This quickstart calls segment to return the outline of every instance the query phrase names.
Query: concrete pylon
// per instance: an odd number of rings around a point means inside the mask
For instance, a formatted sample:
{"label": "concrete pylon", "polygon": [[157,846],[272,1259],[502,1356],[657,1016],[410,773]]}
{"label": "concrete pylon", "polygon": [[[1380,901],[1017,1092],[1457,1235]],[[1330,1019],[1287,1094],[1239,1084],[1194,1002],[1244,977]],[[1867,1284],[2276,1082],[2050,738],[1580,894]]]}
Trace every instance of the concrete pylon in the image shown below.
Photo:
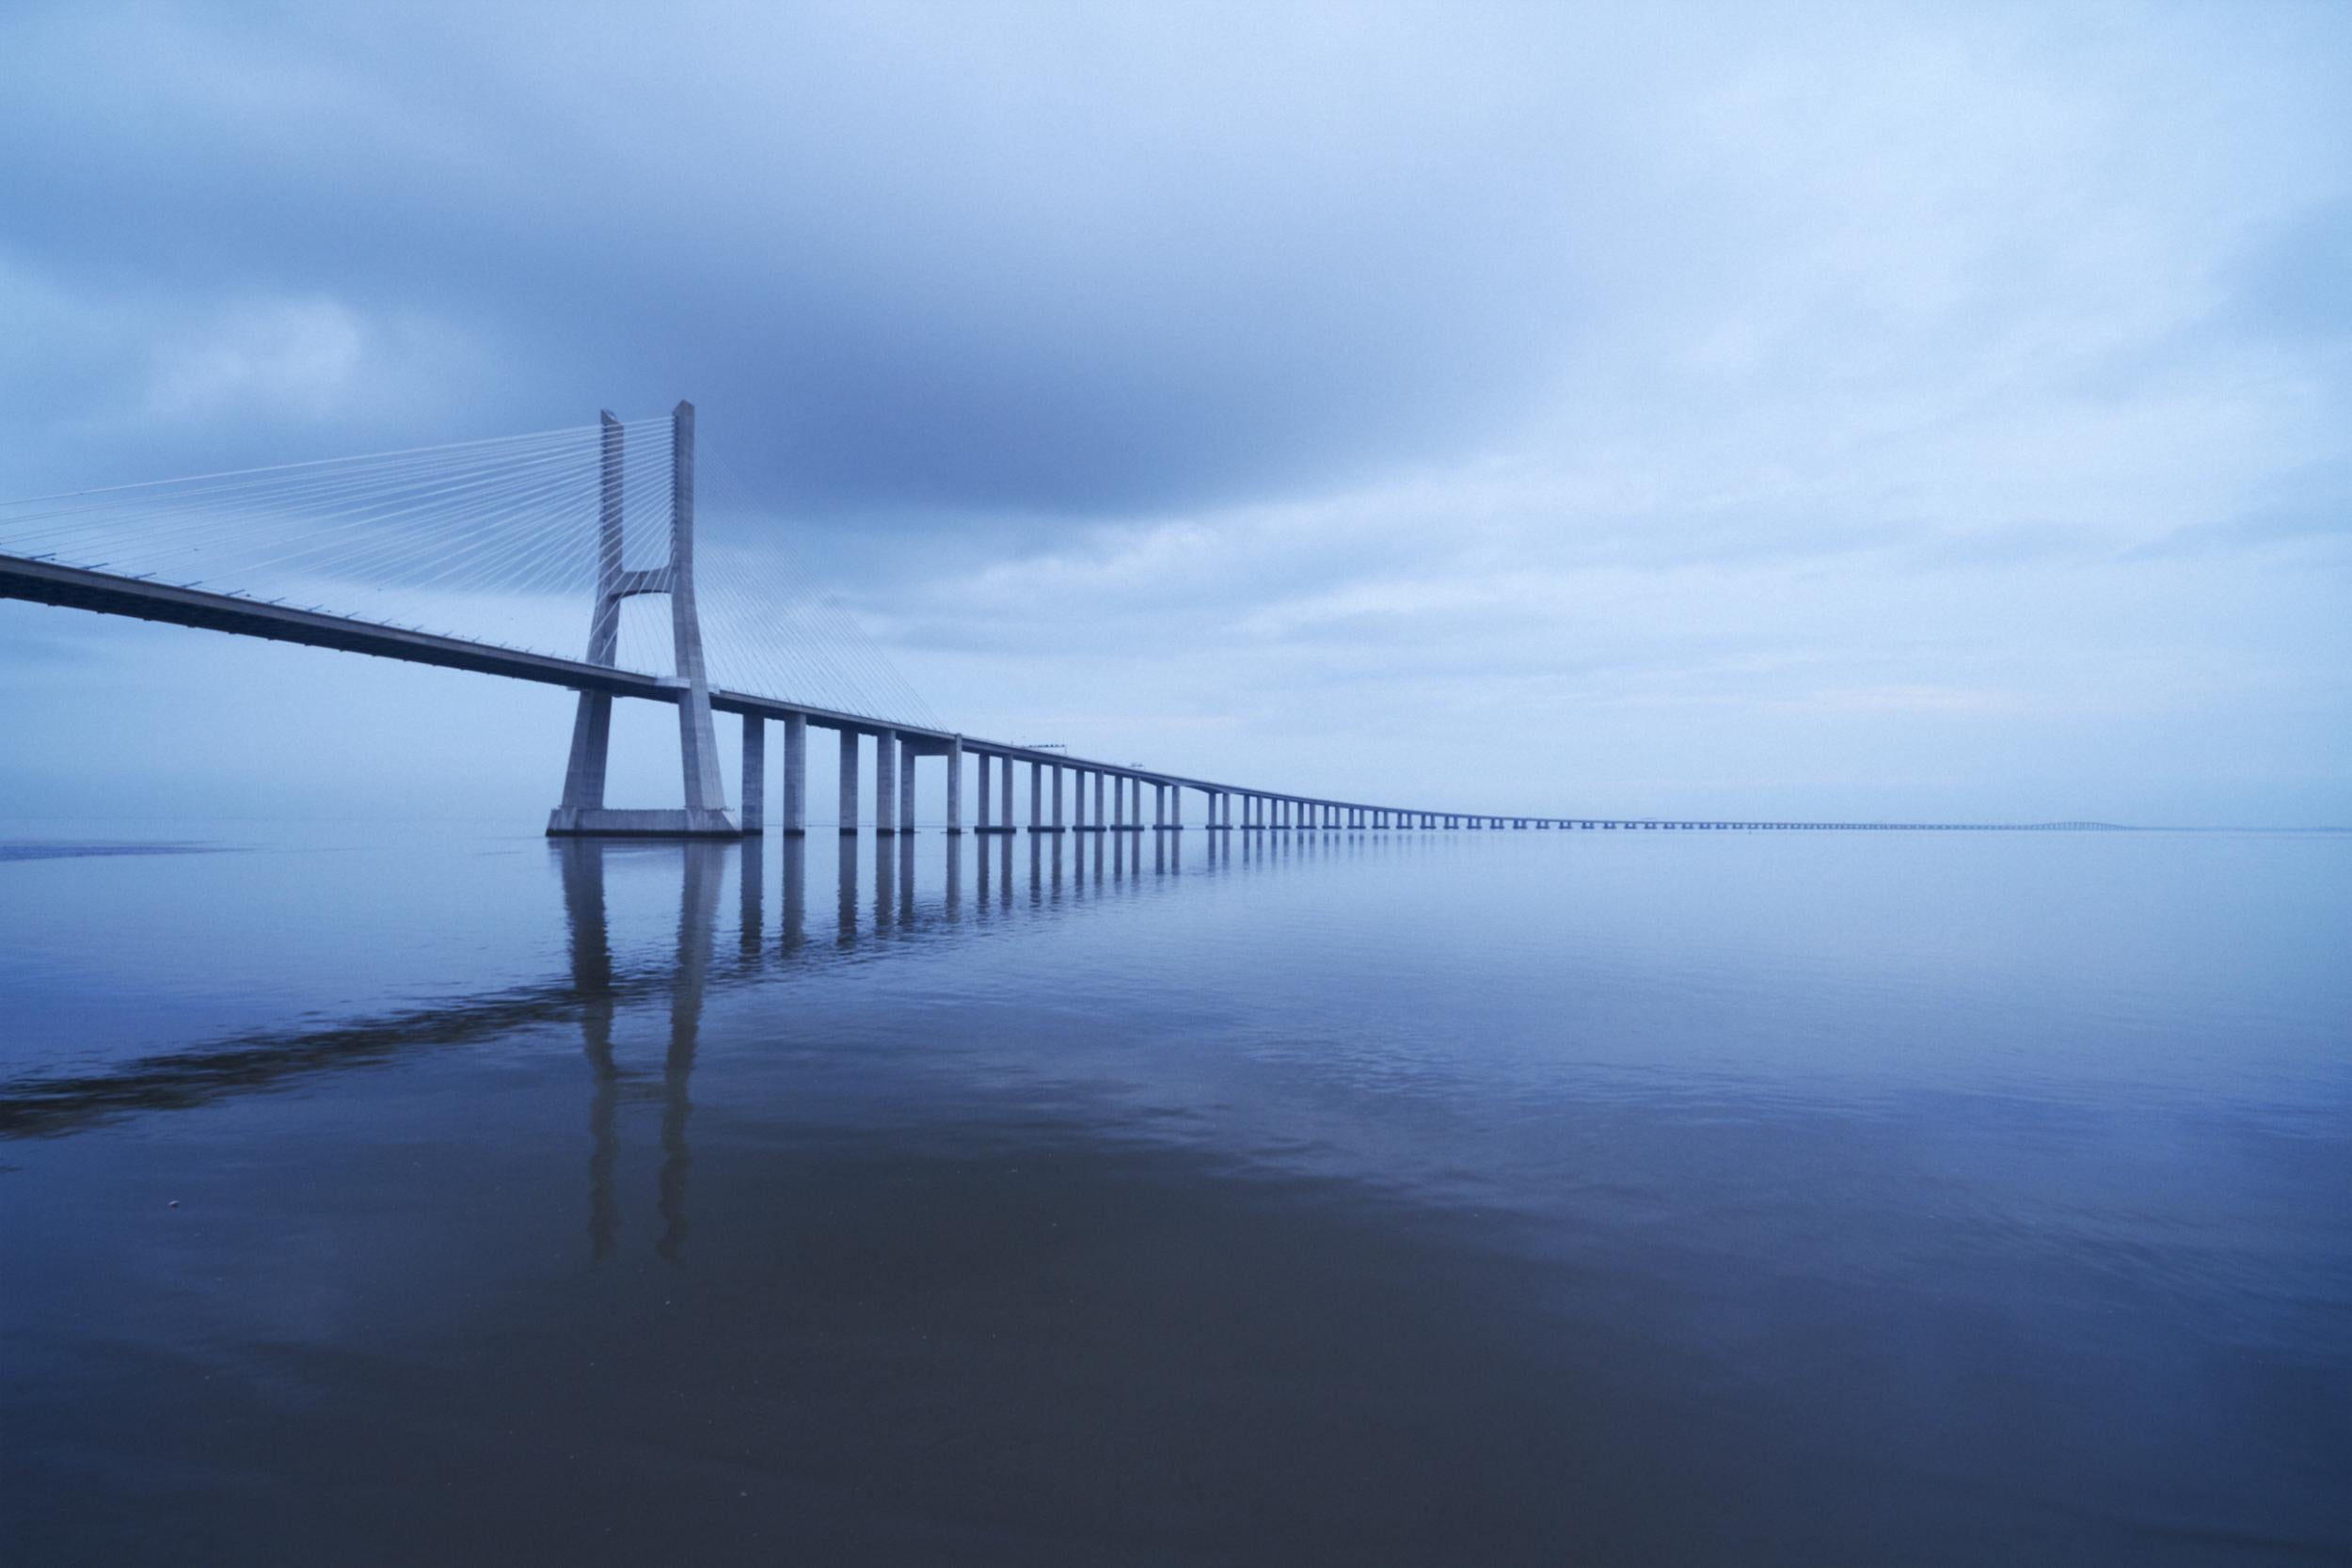
{"label": "concrete pylon", "polygon": [[858,817],[857,793],[859,762],[859,745],[857,732],[843,727],[839,732],[839,799],[837,810],[839,832],[851,834],[857,831]]}
{"label": "concrete pylon", "polygon": [[882,728],[876,735],[875,803],[875,830],[878,834],[895,835],[898,830],[898,737],[896,731]]}
{"label": "concrete pylon", "polygon": [[757,714],[745,714],[741,720],[741,763],[740,777],[741,801],[740,821],[745,835],[761,834],[764,827],[765,780],[765,720]]}
{"label": "concrete pylon", "polygon": [[783,805],[783,832],[788,836],[804,835],[806,824],[806,718],[800,714],[790,714],[785,720]]}
{"label": "concrete pylon", "polygon": [[551,836],[737,837],[744,832],[741,821],[726,805],[719,767],[695,595],[693,569],[694,411],[691,403],[680,402],[674,410],[670,549],[667,566],[641,571],[625,570],[622,563],[624,432],[610,411],[602,413],[596,589],[586,662],[611,667],[614,664],[621,600],[639,594],[664,594],[671,601],[683,783],[684,810],[612,810],[604,806],[612,697],[604,693],[580,693],[562,802],[551,811],[547,832]]}

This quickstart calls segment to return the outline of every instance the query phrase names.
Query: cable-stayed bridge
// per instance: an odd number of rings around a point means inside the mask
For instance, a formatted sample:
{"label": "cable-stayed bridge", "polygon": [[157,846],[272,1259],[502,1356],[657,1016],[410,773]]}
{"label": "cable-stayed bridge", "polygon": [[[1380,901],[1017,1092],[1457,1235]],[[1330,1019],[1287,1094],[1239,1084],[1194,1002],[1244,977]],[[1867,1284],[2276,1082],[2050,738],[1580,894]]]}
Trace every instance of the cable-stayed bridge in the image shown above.
{"label": "cable-stayed bridge", "polygon": [[[1033,832],[1181,832],[1187,792],[1202,797],[1202,825],[1221,831],[1514,829],[1644,830],[1955,829],[1987,825],[1530,816],[1339,798],[1203,778],[964,735],[941,723],[877,646],[773,543],[697,558],[695,410],[682,402],[669,417],[462,443],[0,502],[0,596],[560,686],[577,693],[574,733],[548,834],[726,837],[764,831],[769,721],[783,729],[780,832],[806,832],[810,727],[838,736],[839,827],[857,831],[862,759],[870,755],[873,818],[878,833],[913,832],[918,759],[945,762],[947,832],[964,832],[967,773],[975,832],[1015,832],[1016,778],[1025,764],[1027,828]],[[605,800],[612,705],[619,697],[670,704],[678,714],[683,809],[617,809]],[[731,807],[721,777],[714,712],[739,717],[742,801]]]}

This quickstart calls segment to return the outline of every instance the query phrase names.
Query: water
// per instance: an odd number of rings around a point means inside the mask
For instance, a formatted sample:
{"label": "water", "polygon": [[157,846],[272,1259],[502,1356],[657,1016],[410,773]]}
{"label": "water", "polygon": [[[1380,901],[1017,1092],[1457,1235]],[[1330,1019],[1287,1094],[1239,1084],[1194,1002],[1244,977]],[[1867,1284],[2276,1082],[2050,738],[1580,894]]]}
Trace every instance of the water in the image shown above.
{"label": "water", "polygon": [[590,847],[452,831],[185,831],[156,854],[44,825],[0,857],[0,1548],[8,1560],[1206,1562],[2190,1562],[2352,1560],[2352,838],[2321,835],[1232,834],[1096,854],[1094,841],[980,840]]}

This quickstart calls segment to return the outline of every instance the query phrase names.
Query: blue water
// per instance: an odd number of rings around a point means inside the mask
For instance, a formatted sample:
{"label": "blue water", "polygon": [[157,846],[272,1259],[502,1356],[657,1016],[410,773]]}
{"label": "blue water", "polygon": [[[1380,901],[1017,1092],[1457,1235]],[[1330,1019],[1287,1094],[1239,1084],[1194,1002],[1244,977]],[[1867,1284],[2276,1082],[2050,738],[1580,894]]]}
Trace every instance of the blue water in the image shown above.
{"label": "blue water", "polygon": [[511,832],[15,826],[0,874],[0,1560],[391,1562],[2146,1563],[2352,1561],[2352,836],[2226,834],[1206,833],[1127,845],[973,838],[559,848]]}

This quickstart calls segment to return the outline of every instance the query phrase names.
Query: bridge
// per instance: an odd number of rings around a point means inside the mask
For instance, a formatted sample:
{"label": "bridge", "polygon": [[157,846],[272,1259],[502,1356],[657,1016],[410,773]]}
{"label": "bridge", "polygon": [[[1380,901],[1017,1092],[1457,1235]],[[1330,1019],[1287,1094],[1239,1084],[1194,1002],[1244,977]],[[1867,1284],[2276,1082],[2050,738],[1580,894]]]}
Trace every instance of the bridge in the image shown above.
{"label": "bridge", "polygon": [[[1025,768],[1026,830],[1032,833],[1182,832],[1187,794],[1200,797],[1200,825],[1214,832],[1429,831],[2002,831],[2095,828],[2093,823],[1993,824],[1534,816],[1334,797],[1195,776],[961,734],[914,711],[921,702],[862,636],[819,604],[766,603],[756,578],[729,578],[740,640],[767,657],[731,659],[705,641],[703,576],[697,573],[695,409],[682,402],[666,420],[624,423],[607,411],[594,427],[42,497],[0,506],[0,597],[558,686],[577,694],[573,736],[548,835],[730,838],[765,832],[770,721],[781,729],[781,833],[806,832],[810,728],[837,736],[839,831],[857,832],[864,758],[870,756],[875,832],[912,833],[919,762],[937,758],[946,771],[946,832],[965,832],[965,779],[971,777],[972,832],[1016,833],[1016,779]],[[290,605],[293,586],[364,598],[404,589],[436,605],[560,598],[576,591],[589,610],[583,653],[559,652],[544,625],[532,628],[536,646],[411,625],[352,609]],[[683,809],[612,808],[604,799],[615,698],[667,704],[677,711]],[[624,646],[625,605],[653,595],[668,600],[666,649]],[[739,719],[741,803],[729,806],[720,772],[714,712]],[[648,558],[639,522],[651,512],[657,547]],[[751,678],[728,682],[713,664],[740,666]],[[655,460],[631,467],[631,451],[650,445]]]}

